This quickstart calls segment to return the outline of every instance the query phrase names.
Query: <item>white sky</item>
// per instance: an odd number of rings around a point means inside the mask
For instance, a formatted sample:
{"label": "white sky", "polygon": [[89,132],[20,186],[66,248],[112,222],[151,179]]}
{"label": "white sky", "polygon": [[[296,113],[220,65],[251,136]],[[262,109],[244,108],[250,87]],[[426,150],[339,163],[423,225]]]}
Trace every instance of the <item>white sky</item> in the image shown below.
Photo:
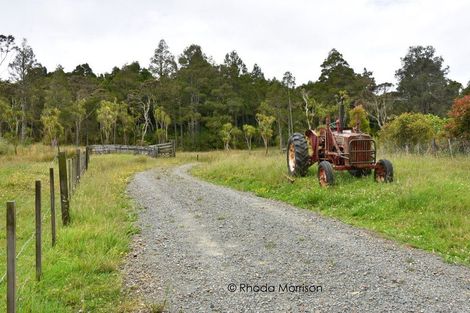
{"label": "white sky", "polygon": [[[51,71],[60,63],[68,71],[73,70],[77,64],[89,63],[95,73],[110,72],[112,67],[138,60],[142,66],[148,66],[149,60],[160,39],[165,39],[173,54],[178,55],[191,43],[200,44],[204,52],[218,63],[222,62],[226,53],[235,49],[251,71],[253,63],[259,63],[267,78],[282,78],[283,73],[288,70],[293,73],[298,84],[317,79],[320,73],[320,65],[333,47],[339,50],[357,73],[365,67],[373,72],[377,82],[395,82],[394,72],[401,66],[400,58],[405,55],[410,45],[433,45],[450,67],[449,77],[466,85],[470,78],[470,17],[470,1],[448,0],[444,1],[430,0],[354,0],[344,1],[270,0],[204,1],[120,0],[40,0],[0,0],[0,34],[13,34],[21,43],[21,38],[27,38],[39,61]],[[0,70],[1,77],[5,77],[8,73],[5,63]]]}

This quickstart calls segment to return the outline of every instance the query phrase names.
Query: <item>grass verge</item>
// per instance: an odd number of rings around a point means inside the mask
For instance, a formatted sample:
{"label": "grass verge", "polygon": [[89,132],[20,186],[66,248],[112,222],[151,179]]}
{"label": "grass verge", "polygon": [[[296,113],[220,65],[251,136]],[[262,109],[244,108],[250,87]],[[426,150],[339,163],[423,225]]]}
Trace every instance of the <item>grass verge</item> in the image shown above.
{"label": "grass verge", "polygon": [[[5,239],[5,203],[9,200],[17,200],[17,251],[22,246],[34,231],[34,179],[41,179],[43,183],[43,279],[39,282],[35,282],[34,257],[34,238],[26,247],[17,264],[17,276],[18,312],[109,312],[126,311],[128,307],[122,293],[122,279],[118,268],[128,250],[131,237],[139,230],[134,227],[136,212],[133,203],[125,194],[125,188],[134,173],[158,166],[166,166],[182,162],[185,158],[155,159],[142,156],[120,155],[92,156],[90,167],[83,177],[72,198],[71,205],[71,226],[61,227],[58,190],[56,194],[57,220],[58,226],[57,243],[55,247],[51,248],[48,173],[50,161],[45,155],[37,159],[28,154],[24,157],[8,158],[0,158],[0,202],[1,206],[0,241],[0,275],[5,267],[6,252]],[[0,292],[5,295],[6,282],[0,284]],[[0,311],[6,311],[4,299],[0,304]],[[43,157],[48,161],[41,161]]]}
{"label": "grass verge", "polygon": [[390,184],[376,184],[371,177],[359,179],[351,176],[346,172],[335,172],[336,185],[325,189],[319,187],[316,175],[316,166],[311,167],[307,176],[303,178],[297,178],[293,184],[284,177],[287,171],[285,156],[273,151],[267,158],[261,151],[232,151],[202,154],[200,160],[205,162],[191,170],[193,174],[209,181],[242,190],[254,192],[258,196],[280,200],[299,207],[317,211],[324,215],[333,217],[350,224],[373,230],[403,243],[440,254],[447,261],[470,265],[470,191],[470,157],[438,158],[429,156],[393,155],[385,157],[393,162],[395,173],[395,182]]}

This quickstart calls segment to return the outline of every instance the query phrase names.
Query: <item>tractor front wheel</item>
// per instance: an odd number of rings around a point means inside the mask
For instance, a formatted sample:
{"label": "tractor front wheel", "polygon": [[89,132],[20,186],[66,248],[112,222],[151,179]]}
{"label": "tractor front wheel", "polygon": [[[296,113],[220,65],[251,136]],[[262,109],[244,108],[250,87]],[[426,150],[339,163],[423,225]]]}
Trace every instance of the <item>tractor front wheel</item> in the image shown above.
{"label": "tractor front wheel", "polygon": [[308,152],[308,147],[307,142],[303,134],[298,133],[294,133],[289,139],[287,147],[287,161],[288,173],[293,176],[300,176],[302,177],[306,175],[308,171],[310,159]]}
{"label": "tractor front wheel", "polygon": [[326,187],[334,184],[334,179],[333,168],[329,161],[323,161],[319,163],[318,171],[318,175],[319,183],[321,187]]}
{"label": "tractor front wheel", "polygon": [[377,161],[376,167],[374,173],[374,180],[377,182],[384,182],[386,183],[393,182],[393,167],[391,162],[385,159],[384,159]]}

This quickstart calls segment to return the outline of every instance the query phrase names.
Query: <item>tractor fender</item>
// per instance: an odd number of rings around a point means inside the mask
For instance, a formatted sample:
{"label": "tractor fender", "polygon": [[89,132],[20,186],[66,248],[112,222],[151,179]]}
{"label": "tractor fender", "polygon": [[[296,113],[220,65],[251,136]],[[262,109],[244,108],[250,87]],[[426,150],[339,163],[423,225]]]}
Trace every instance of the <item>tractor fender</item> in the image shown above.
{"label": "tractor fender", "polygon": [[305,131],[305,136],[309,139],[311,146],[313,152],[311,156],[311,162],[312,164],[318,161],[318,148],[319,140],[318,136],[313,129],[309,129]]}

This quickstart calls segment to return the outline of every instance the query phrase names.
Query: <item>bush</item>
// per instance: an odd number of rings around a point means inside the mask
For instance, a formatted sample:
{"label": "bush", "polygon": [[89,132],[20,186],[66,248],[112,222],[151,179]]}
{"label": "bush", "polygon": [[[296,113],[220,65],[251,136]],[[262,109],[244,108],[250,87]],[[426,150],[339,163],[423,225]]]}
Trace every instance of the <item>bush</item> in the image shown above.
{"label": "bush", "polygon": [[451,110],[449,113],[450,119],[445,128],[449,131],[450,135],[460,139],[466,140],[470,140],[470,94],[461,98],[455,100]]}
{"label": "bush", "polygon": [[360,130],[365,133],[370,133],[370,125],[367,113],[363,106],[362,105],[358,105],[349,111],[349,122],[348,126],[351,127],[356,127],[356,123],[359,122]]}
{"label": "bush", "polygon": [[3,138],[0,138],[0,155],[6,155],[13,154],[14,152],[14,147]]}
{"label": "bush", "polygon": [[431,140],[442,136],[445,120],[437,116],[431,115],[430,114],[426,115],[419,113],[403,113],[390,122],[386,124],[380,132],[380,138],[383,143],[390,148],[390,146],[397,148],[405,148],[429,144]]}

